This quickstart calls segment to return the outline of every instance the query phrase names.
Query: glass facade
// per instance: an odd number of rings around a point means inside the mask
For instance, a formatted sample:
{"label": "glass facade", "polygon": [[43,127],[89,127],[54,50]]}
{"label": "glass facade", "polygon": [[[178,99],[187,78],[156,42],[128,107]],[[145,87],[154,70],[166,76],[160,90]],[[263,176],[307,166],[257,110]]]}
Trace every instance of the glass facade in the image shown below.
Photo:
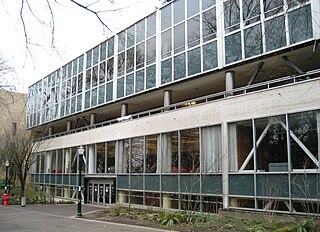
{"label": "glass facade", "polygon": [[93,48],[47,76],[29,88],[27,108],[27,127],[30,128],[101,105],[106,104],[148,90],[222,67],[299,43],[313,38],[312,9],[311,1],[257,0],[175,0]]}

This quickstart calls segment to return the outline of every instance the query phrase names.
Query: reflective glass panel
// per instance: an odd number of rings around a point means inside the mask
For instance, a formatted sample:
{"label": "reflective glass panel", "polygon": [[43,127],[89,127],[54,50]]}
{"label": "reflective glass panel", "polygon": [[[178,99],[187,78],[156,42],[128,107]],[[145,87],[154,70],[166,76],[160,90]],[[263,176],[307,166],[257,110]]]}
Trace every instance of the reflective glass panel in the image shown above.
{"label": "reflective glass panel", "polygon": [[114,55],[114,37],[113,37],[109,39],[108,42],[108,58]]}
{"label": "reflective glass panel", "polygon": [[161,62],[161,84],[164,84],[172,81],[172,60],[171,58],[167,60]]}
{"label": "reflective glass panel", "polygon": [[112,101],[113,99],[113,82],[108,82],[106,88],[106,102]]}
{"label": "reflective glass panel", "polygon": [[216,22],[216,8],[213,8],[207,11],[202,14],[202,27],[203,41],[205,42],[210,40],[214,38],[216,38],[216,33],[217,29]]}
{"label": "reflective glass panel", "polygon": [[156,52],[156,38],[154,37],[148,40],[147,41],[147,64],[151,64],[151,63],[155,62]]}
{"label": "reflective glass panel", "polygon": [[285,18],[284,16],[280,16],[271,19],[265,22],[265,28],[266,46],[266,50],[269,51],[283,47],[286,45],[286,41],[285,24]]}
{"label": "reflective glass panel", "polygon": [[188,52],[188,74],[189,76],[201,72],[201,63],[200,48],[196,48]]}
{"label": "reflective glass panel", "polygon": [[169,29],[161,34],[161,49],[162,59],[167,57],[170,56],[171,56],[172,44],[172,40],[171,29]]}
{"label": "reflective glass panel", "polygon": [[147,17],[147,37],[153,36],[156,32],[156,17],[155,13]]}
{"label": "reflective glass panel", "polygon": [[124,96],[124,78],[119,78],[117,81],[117,98],[120,98]]}
{"label": "reflective glass panel", "polygon": [[147,89],[155,87],[156,83],[156,70],[155,65],[153,65],[149,67],[146,70],[146,87]]}
{"label": "reflective glass panel", "polygon": [[215,3],[216,5],[215,0],[202,0],[202,10],[204,10],[210,7],[215,5]]}
{"label": "reflective glass panel", "polygon": [[174,53],[177,53],[182,51],[185,50],[185,23],[182,23],[174,27]]}
{"label": "reflective glass panel", "polygon": [[141,70],[137,72],[136,73],[136,81],[135,92],[137,93],[144,90],[144,69]]}
{"label": "reflective glass panel", "polygon": [[225,38],[225,46],[226,62],[227,64],[230,63],[240,60],[242,56],[241,49],[241,37],[240,32],[239,32],[226,37]]}
{"label": "reflective glass panel", "polygon": [[127,48],[128,48],[134,45],[135,41],[135,27],[134,25],[132,26],[131,27],[127,29]]}
{"label": "reflective glass panel", "polygon": [[128,96],[134,93],[134,74],[129,74],[131,75],[126,76],[126,96]]}
{"label": "reflective glass panel", "polygon": [[198,0],[187,0],[187,17],[190,17],[199,12],[199,5],[200,1]]}
{"label": "reflective glass panel", "polygon": [[206,71],[214,68],[217,67],[218,64],[217,59],[217,45],[216,41],[209,43],[203,46],[203,70]]}
{"label": "reflective glass panel", "polygon": [[138,69],[142,67],[144,67],[145,53],[145,43],[140,43],[142,44],[137,45],[136,50],[136,69]]}
{"label": "reflective glass panel", "polygon": [[224,3],[224,14],[225,32],[227,33],[240,28],[240,11],[239,0],[229,0],[225,2]]}
{"label": "reflective glass panel", "polygon": [[187,28],[188,48],[192,47],[199,44],[200,42],[200,16],[197,16],[193,18],[189,20],[188,20],[187,24]]}
{"label": "reflective glass panel", "polygon": [[173,4],[170,4],[165,7],[161,9],[161,30],[165,30],[167,28],[171,26],[172,14],[172,9],[171,11],[172,5]]}
{"label": "reflective glass panel", "polygon": [[245,56],[248,57],[249,57],[263,53],[262,52],[262,42],[261,25],[259,24],[252,27],[245,29],[244,33],[245,45]]}
{"label": "reflective glass panel", "polygon": [[312,24],[311,7],[312,6],[308,5],[307,6],[297,9],[289,13],[288,17],[289,19],[289,25],[290,43],[295,43],[311,38],[313,33],[312,30]]}
{"label": "reflective glass panel", "polygon": [[145,38],[145,20],[142,20],[140,21],[136,24],[137,35],[136,36],[136,43],[138,43],[144,40]]}
{"label": "reflective glass panel", "polygon": [[127,55],[126,70],[127,73],[132,72],[134,68],[134,47],[131,48],[127,50]]}
{"label": "reflective glass panel", "polygon": [[174,80],[177,80],[185,77],[186,75],[186,62],[185,53],[183,53],[179,55],[174,57]]}
{"label": "reflective glass panel", "polygon": [[118,52],[120,52],[124,50],[125,48],[125,40],[126,36],[125,31],[123,31],[119,33],[118,36]]}
{"label": "reflective glass panel", "polygon": [[185,19],[185,0],[178,0],[174,1],[173,5],[174,11],[174,24],[178,23]]}

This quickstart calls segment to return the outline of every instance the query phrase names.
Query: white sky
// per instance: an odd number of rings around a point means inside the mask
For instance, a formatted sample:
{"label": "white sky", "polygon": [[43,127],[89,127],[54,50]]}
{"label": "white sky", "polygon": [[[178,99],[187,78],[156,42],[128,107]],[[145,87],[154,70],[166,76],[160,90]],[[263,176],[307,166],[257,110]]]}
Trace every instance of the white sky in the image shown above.
{"label": "white sky", "polygon": [[[105,29],[95,16],[69,2],[69,0],[58,0],[59,4],[53,4],[53,9],[55,29],[54,37],[56,50],[51,49],[50,13],[43,0],[29,0],[35,15],[38,15],[39,21],[32,15],[25,4],[25,19],[26,29],[32,43],[38,44],[29,46],[32,56],[27,52],[23,29],[19,13],[21,5],[21,0],[0,0],[0,52],[5,59],[7,59],[10,66],[15,68],[15,73],[7,77],[12,79],[11,84],[17,85],[15,78],[19,80],[19,84],[16,90],[26,92],[28,87],[34,83],[91,48],[108,38],[112,33]],[[94,5],[100,9],[121,8],[120,11],[110,12],[104,13],[102,16],[106,24],[111,28],[113,32],[117,32],[132,24],[155,10],[155,6],[161,6],[160,0],[114,0],[115,4],[113,7],[106,4],[107,0],[99,0],[106,5]],[[84,2],[95,2],[86,0],[79,1]]]}

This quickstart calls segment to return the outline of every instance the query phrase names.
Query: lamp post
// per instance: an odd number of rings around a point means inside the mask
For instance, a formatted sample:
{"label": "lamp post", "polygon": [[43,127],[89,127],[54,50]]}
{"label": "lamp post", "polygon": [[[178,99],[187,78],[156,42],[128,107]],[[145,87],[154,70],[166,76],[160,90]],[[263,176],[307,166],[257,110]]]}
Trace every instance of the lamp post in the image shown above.
{"label": "lamp post", "polygon": [[77,215],[75,216],[80,217],[82,216],[81,209],[81,199],[82,201],[81,191],[82,183],[81,185],[82,174],[81,176],[82,168],[82,162],[84,151],[84,149],[82,145],[80,145],[78,149],[79,161],[79,174],[78,185],[79,183],[78,190],[78,200]]}
{"label": "lamp post", "polygon": [[7,192],[8,178],[8,174],[9,162],[7,159],[5,163],[6,168],[6,172],[5,187],[5,195]]}

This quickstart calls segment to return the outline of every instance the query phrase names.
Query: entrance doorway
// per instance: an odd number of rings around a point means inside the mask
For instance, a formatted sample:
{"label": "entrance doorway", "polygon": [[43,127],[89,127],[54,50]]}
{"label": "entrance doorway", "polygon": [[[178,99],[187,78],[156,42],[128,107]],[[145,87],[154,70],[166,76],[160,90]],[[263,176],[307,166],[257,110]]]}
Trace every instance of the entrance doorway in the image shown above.
{"label": "entrance doorway", "polygon": [[88,188],[87,201],[88,203],[102,205],[107,204],[111,204],[115,203],[115,193],[114,184],[113,180],[89,180],[88,183]]}

